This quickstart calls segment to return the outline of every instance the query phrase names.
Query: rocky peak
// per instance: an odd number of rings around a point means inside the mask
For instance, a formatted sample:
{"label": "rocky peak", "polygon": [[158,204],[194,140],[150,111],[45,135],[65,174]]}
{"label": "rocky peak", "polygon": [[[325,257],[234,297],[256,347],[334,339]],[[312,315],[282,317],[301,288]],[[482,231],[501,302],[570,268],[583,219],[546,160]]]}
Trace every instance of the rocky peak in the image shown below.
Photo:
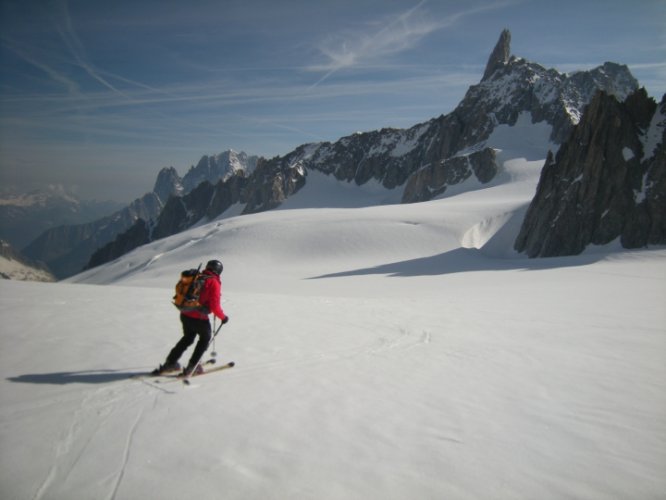
{"label": "rocky peak", "polygon": [[183,188],[182,181],[174,167],[165,168],[159,171],[153,190],[153,191],[159,198],[164,205],[167,201],[171,196],[181,196],[183,192]]}
{"label": "rocky peak", "polygon": [[498,41],[489,58],[483,76],[482,81],[486,80],[499,68],[505,65],[509,62],[510,54],[511,33],[508,29],[504,29],[501,34]]}
{"label": "rocky peak", "polygon": [[[587,107],[581,120],[554,157],[551,153],[542,171],[535,197],[530,205],[515,244],[515,249],[532,257],[564,256],[580,254],[589,244],[604,245],[618,238],[624,248],[633,248],[666,243],[666,149],[664,145],[664,129],[654,117],[662,116],[656,104],[642,88],[622,102],[604,92],[598,92]],[[645,151],[646,136],[655,138],[659,134],[651,151]]]}
{"label": "rocky peak", "polygon": [[588,71],[581,71],[568,75],[513,56],[506,62],[499,63],[500,59],[491,57],[488,68],[493,69],[479,84],[470,87],[463,100],[454,112],[464,124],[460,147],[464,148],[486,140],[496,125],[501,124],[514,125],[519,115],[525,112],[529,112],[534,123],[545,121],[552,126],[551,141],[559,145],[567,138],[573,126],[578,123],[583,110],[597,91],[601,90],[622,100],[638,89],[638,83],[626,66],[613,63],[608,63]]}
{"label": "rocky peak", "polygon": [[200,159],[196,166],[192,166],[183,178],[183,184],[184,192],[188,193],[198,186],[202,182],[206,181],[214,185],[220,180],[225,180],[234,175],[241,173],[248,176],[256,167],[257,157],[248,155],[244,152],[236,152],[232,150],[228,150],[219,154],[211,156],[205,155]]}

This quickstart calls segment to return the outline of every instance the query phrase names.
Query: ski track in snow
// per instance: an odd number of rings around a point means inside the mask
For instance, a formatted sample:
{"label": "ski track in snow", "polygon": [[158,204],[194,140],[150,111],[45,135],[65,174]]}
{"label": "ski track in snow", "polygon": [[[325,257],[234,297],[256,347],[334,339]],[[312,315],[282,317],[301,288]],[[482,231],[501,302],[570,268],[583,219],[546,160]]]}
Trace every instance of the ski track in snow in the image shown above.
{"label": "ski track in snow", "polygon": [[[92,390],[87,390],[80,403],[77,410],[73,412],[69,426],[54,444],[52,466],[32,498],[34,500],[39,500],[54,494],[53,487],[57,489],[67,488],[71,478],[77,475],[94,441],[104,434],[108,427],[118,425],[124,426],[126,422],[122,415],[125,408],[139,406],[136,417],[127,430],[124,446],[118,456],[119,466],[110,493],[104,496],[110,500],[116,499],[130,458],[134,435],[139,427],[146,409],[145,392],[125,391],[125,381],[120,381],[110,386]],[[153,408],[157,405],[157,396],[148,403]],[[109,421],[117,413],[118,423]]]}
{"label": "ski track in snow", "polygon": [[[90,391],[83,397],[78,408],[72,416],[70,425],[61,437],[54,445],[54,457],[51,468],[46,477],[38,489],[32,500],[41,500],[53,482],[57,480],[58,483],[64,483],[76,466],[95,433],[99,431],[98,427],[94,427],[91,434],[82,437],[83,430],[82,429],[85,425],[90,407],[89,401],[100,392],[108,393],[108,389],[100,389],[102,390]],[[105,406],[109,406],[109,402],[104,397],[101,403]],[[78,450],[72,450],[78,443],[83,443]]]}
{"label": "ski track in snow", "polygon": [[340,349],[333,349],[297,356],[280,356],[274,360],[255,363],[247,367],[234,368],[235,375],[226,375],[238,377],[254,373],[263,373],[285,369],[296,369],[308,366],[320,365],[324,363],[332,363],[365,357],[383,356],[392,352],[406,351],[431,343],[431,335],[429,331],[415,332],[400,327],[394,335],[381,335],[369,342]]}
{"label": "ski track in snow", "polygon": [[138,412],[137,416],[128,433],[122,457],[122,462],[111,495],[109,496],[109,500],[115,500],[116,497],[124,476],[127,465],[129,461],[133,439],[137,429],[144,415],[144,410],[142,407]]}

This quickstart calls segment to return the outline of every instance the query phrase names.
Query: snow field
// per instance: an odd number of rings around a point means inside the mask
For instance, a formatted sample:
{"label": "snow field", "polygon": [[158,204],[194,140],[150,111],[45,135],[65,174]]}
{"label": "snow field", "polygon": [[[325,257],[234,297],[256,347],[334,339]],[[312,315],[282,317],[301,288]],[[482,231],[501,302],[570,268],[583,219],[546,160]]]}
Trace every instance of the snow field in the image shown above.
{"label": "snow field", "polygon": [[[59,284],[0,281],[0,314],[3,326],[0,363],[0,497],[11,499],[263,499],[587,499],[664,498],[666,462],[666,320],[662,302],[666,292],[666,250],[662,248],[631,252],[602,247],[571,258],[526,260],[510,250],[520,216],[534,191],[538,170],[531,161],[507,161],[502,179],[491,185],[423,204],[373,207],[305,190],[302,197],[329,201],[316,208],[292,208],[248,216],[222,218],[140,248],[116,261]],[[235,360],[235,368],[196,379],[189,388],[176,381],[132,380],[131,375],[157,366],[180,336],[179,316],[170,301],[179,271],[211,258],[223,260],[223,307],[231,318],[215,343],[220,361]],[[320,180],[322,193],[345,187]]]}
{"label": "snow field", "polygon": [[177,382],[151,385],[125,377],[159,362],[179,336],[177,313],[165,299],[170,289],[2,282],[2,318],[12,336],[3,335],[2,432],[3,452],[1,485],[8,498],[129,498],[153,495],[168,499],[192,493],[203,498],[279,498],[535,498],[658,498],[663,486],[665,421],[663,299],[666,253],[659,251],[615,255],[578,267],[526,270],[484,271],[420,277],[338,277],[321,281],[397,281],[405,296],[367,296],[316,295],[228,292],[224,307],[233,320],[223,328],[216,346],[221,360],[235,359],[236,368],[196,380],[190,389]]}

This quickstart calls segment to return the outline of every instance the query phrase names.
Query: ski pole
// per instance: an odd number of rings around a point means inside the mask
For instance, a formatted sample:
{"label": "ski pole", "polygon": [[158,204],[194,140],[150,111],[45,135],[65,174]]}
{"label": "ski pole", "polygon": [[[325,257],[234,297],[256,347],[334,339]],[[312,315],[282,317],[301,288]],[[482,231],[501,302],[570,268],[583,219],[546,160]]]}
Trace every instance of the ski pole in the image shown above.
{"label": "ski pole", "polygon": [[[222,326],[222,322],[220,325],[216,330],[215,326],[216,322],[216,317],[214,317],[213,326],[213,330],[214,328],[215,332],[211,339],[211,342],[213,346],[213,351],[211,352],[211,356],[212,358],[216,358],[217,354],[216,349],[215,338],[217,335]],[[215,363],[215,359],[213,359],[211,363]]]}

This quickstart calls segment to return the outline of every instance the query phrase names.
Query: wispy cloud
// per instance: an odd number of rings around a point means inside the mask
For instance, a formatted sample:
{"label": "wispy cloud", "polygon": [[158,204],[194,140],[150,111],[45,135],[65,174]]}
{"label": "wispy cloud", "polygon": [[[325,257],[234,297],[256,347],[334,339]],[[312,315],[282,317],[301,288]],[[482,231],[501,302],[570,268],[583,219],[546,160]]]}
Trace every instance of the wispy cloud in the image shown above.
{"label": "wispy cloud", "polygon": [[328,37],[317,48],[326,60],[320,64],[315,64],[305,68],[312,72],[324,72],[322,77],[310,87],[315,88],[335,73],[343,69],[372,64],[387,56],[398,54],[415,47],[426,37],[434,32],[453,26],[466,17],[512,5],[523,0],[503,1],[482,5],[452,14],[440,19],[435,19],[429,16],[425,6],[428,0],[422,0],[417,5],[382,23],[380,29],[371,34],[367,34],[367,30],[347,33],[343,36]]}
{"label": "wispy cloud", "polygon": [[76,62],[78,66],[82,69],[92,78],[110,90],[125,97],[126,95],[107,80],[100,73],[88,60],[85,49],[78,36],[73,26],[71,17],[69,11],[68,0],[61,0],[59,3],[62,24],[58,23],[56,26],[57,30],[61,37],[63,42]]}
{"label": "wispy cloud", "polygon": [[52,64],[48,63],[33,55],[5,36],[2,36],[2,42],[3,46],[10,50],[23,61],[40,70],[51,80],[56,83],[65,87],[69,95],[80,95],[80,90],[78,84],[68,76],[56,68]]}
{"label": "wispy cloud", "polygon": [[337,38],[327,38],[318,49],[327,58],[323,64],[310,66],[308,70],[325,73],[312,87],[315,87],[339,70],[362,64],[392,54],[402,52],[414,46],[424,37],[438,28],[437,24],[426,19],[420,15],[422,7],[428,0],[422,0],[417,5],[385,23],[379,30],[370,35],[364,33],[349,33],[341,39]]}

